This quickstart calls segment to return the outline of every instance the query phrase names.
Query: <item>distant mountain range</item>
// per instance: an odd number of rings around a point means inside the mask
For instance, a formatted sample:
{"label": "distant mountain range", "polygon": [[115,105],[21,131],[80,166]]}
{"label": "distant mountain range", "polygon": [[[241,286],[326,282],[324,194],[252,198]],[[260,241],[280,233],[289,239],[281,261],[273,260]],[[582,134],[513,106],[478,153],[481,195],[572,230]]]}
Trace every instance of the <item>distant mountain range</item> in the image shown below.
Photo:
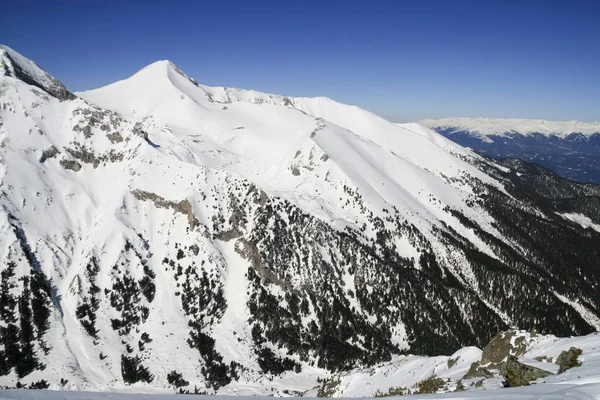
{"label": "distant mountain range", "polygon": [[600,183],[600,122],[592,123],[577,121],[553,121],[518,119],[456,118],[447,118],[443,119],[428,119],[420,121],[421,125],[428,127],[463,146],[469,147],[480,153],[498,158],[513,157],[537,163],[567,178],[583,182]]}

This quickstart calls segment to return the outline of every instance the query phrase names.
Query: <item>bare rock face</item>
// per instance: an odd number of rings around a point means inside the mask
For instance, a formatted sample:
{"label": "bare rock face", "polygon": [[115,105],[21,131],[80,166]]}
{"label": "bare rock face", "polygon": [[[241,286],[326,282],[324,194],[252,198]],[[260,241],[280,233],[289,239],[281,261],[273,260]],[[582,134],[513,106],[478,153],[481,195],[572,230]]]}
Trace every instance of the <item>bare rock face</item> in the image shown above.
{"label": "bare rock face", "polygon": [[54,158],[59,154],[59,150],[54,146],[51,146],[51,147],[43,151],[43,152],[39,160],[40,163],[44,163],[45,161],[49,159]]}
{"label": "bare rock face", "polygon": [[564,372],[569,369],[574,367],[578,367],[582,365],[582,362],[577,359],[583,352],[580,348],[571,347],[568,351],[562,351],[557,358],[556,363],[560,366],[559,370],[559,374]]}
{"label": "bare rock face", "polygon": [[535,333],[528,334],[512,330],[511,331],[501,332],[494,336],[488,344],[483,349],[481,361],[473,363],[464,378],[472,378],[479,377],[490,378],[496,375],[503,376],[510,387],[529,385],[531,381],[548,376],[550,373],[541,369],[525,365],[518,361],[518,357],[522,356],[527,350],[528,337],[533,337]]}
{"label": "bare rock face", "polygon": [[490,378],[494,376],[494,373],[487,368],[482,366],[480,362],[476,362],[472,363],[470,368],[463,378],[465,379],[469,379],[481,377],[486,378]]}
{"label": "bare rock face", "polygon": [[35,63],[22,56],[15,51],[3,45],[0,45],[0,73],[4,75],[13,77],[33,86],[37,87],[60,100],[72,100],[76,98],[74,94],[68,91],[64,85],[45,71]]}
{"label": "bare rock face", "polygon": [[524,354],[526,350],[526,346],[525,337],[516,337],[518,332],[512,331],[502,332],[498,334],[484,347],[482,355],[482,364],[503,362],[508,356],[514,356],[518,357]]}
{"label": "bare rock face", "polygon": [[191,229],[195,229],[200,224],[193,212],[191,204],[187,199],[179,202],[169,201],[154,193],[147,192],[140,190],[135,190],[131,192],[138,200],[145,201],[150,201],[154,203],[156,207],[163,208],[168,208],[178,213],[186,215]]}
{"label": "bare rock face", "polygon": [[80,171],[82,167],[80,163],[74,160],[68,160],[64,159],[60,161],[60,165],[64,168],[76,172]]}
{"label": "bare rock face", "polygon": [[551,375],[550,373],[541,369],[526,365],[519,362],[516,356],[509,356],[507,361],[501,365],[500,372],[505,378],[508,383],[511,387],[526,386],[530,384],[530,382]]}

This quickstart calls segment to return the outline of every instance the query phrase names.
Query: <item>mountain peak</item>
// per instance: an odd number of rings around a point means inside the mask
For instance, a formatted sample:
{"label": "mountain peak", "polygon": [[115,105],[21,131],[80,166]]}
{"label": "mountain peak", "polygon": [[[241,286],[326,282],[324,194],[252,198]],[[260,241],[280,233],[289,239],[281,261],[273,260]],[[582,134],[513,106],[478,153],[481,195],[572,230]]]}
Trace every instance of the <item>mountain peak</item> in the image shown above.
{"label": "mountain peak", "polygon": [[169,60],[164,59],[156,61],[144,67],[132,76],[145,75],[150,75],[155,78],[159,78],[162,76],[166,76],[171,72],[175,72],[180,75],[184,77],[196,86],[198,86],[198,82],[194,79],[185,74],[176,64]]}
{"label": "mountain peak", "polygon": [[74,99],[75,95],[68,91],[64,85],[59,81],[34,62],[7,46],[0,44],[0,74],[18,79],[28,84],[38,87],[51,95],[61,100]]}
{"label": "mountain peak", "polygon": [[174,63],[170,61],[165,59],[166,60],[158,60],[147,65],[139,70],[136,74],[146,71],[146,72],[152,70],[160,70],[166,68],[172,67],[176,67]]}

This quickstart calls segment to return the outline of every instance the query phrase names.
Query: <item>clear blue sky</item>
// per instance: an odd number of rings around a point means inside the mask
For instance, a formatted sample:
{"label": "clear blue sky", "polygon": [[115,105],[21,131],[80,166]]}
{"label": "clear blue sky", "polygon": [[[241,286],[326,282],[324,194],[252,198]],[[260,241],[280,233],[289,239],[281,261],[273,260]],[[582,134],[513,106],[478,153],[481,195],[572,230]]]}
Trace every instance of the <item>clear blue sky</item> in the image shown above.
{"label": "clear blue sky", "polygon": [[392,1],[270,0],[242,1],[214,0],[147,2],[109,1],[37,1],[18,0],[4,3],[0,15],[0,41],[37,62],[74,91],[95,88],[129,76],[144,66],[159,59],[169,59],[204,85],[239,87],[292,96],[328,96],[342,102],[358,105],[392,120],[403,122],[429,117],[462,116],[600,120],[600,1],[430,1]]}

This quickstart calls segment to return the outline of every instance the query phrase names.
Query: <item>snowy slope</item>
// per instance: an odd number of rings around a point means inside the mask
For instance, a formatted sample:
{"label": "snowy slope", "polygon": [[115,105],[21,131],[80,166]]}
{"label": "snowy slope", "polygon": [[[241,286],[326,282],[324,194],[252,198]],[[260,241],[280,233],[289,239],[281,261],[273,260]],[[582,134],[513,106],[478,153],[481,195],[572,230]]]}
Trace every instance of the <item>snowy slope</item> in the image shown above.
{"label": "snowy slope", "polygon": [[477,135],[486,136],[490,135],[503,136],[513,133],[524,135],[528,135],[536,133],[548,136],[557,136],[563,138],[575,133],[579,133],[588,136],[593,134],[600,133],[600,122],[564,121],[553,121],[521,119],[481,118],[444,118],[442,119],[427,119],[419,121],[419,124],[434,129],[451,129],[457,131],[467,131]]}
{"label": "snowy slope", "polygon": [[[592,400],[597,399],[600,392],[600,384],[578,385],[567,383],[566,384],[544,385],[539,385],[520,388],[501,390],[492,392],[488,391],[484,395],[480,392],[468,392],[409,396],[408,399],[480,399],[503,400],[507,399],[524,400],[536,400],[541,399],[560,400],[564,399],[583,400]],[[95,400],[99,399],[114,400],[136,400],[149,399],[148,395],[132,394],[76,392],[51,392],[45,391],[41,393],[31,390],[0,391],[1,400],[31,400],[35,399],[62,400]],[[150,400],[171,400],[207,398],[194,395],[151,395]],[[247,397],[241,396],[221,396],[222,400],[261,399],[261,397],[251,396]]]}
{"label": "snowy slope", "polygon": [[[323,98],[291,98],[236,89],[203,87],[166,60],[152,64],[127,79],[75,97],[35,64],[3,46],[4,73],[0,77],[0,269],[3,277],[0,287],[0,385],[28,384],[43,379],[63,389],[174,391],[168,375],[179,372],[187,385],[210,393],[283,394],[283,390],[307,391],[334,371],[358,371],[396,360],[412,369],[424,359],[414,356],[399,360],[403,352],[431,355],[451,354],[465,345],[482,345],[498,331],[513,325],[567,334],[586,334],[596,329],[598,275],[590,265],[597,260],[597,232],[584,229],[516,189],[510,169],[490,162],[417,124],[397,126],[363,110]],[[532,239],[556,248],[559,242],[578,241],[582,253],[552,256]],[[362,393],[360,383],[348,380],[349,393]],[[533,238],[517,222],[537,228]],[[599,224],[586,208],[578,213]],[[564,258],[577,261],[577,275]],[[384,374],[404,374],[396,365]],[[422,374],[438,368],[428,363]],[[390,382],[378,375],[383,386]]]}
{"label": "snowy slope", "polygon": [[[439,205],[431,207],[430,197],[443,200],[441,204],[459,207],[470,193],[471,189],[439,181],[441,176],[459,177],[469,175],[486,182],[493,183],[485,174],[455,156],[472,157],[471,153],[429,130],[416,127],[401,128],[359,108],[346,106],[325,98],[291,98],[235,89],[205,87],[190,79],[168,61],[160,61],[145,68],[128,79],[96,90],[78,94],[93,104],[116,111],[142,126],[155,143],[173,152],[184,161],[221,169],[257,183],[261,188],[284,197],[308,211],[343,221],[353,219],[337,200],[342,193],[342,183],[351,182],[374,207],[401,206],[399,211],[419,225],[426,218],[428,225],[444,217]],[[473,218],[481,218],[478,210],[468,210]]]}
{"label": "snowy slope", "polygon": [[[481,358],[481,350],[474,348],[463,348],[450,357],[418,357],[414,356],[402,357],[384,365],[376,366],[368,370],[354,370],[334,379],[336,383],[327,396],[350,398],[374,398],[375,394],[385,394],[396,388],[408,388],[414,390],[419,382],[433,376],[443,378],[446,383],[439,393],[426,395],[412,394],[407,397],[411,399],[560,399],[596,399],[600,397],[600,337],[596,334],[583,337],[560,338],[550,335],[537,335],[533,337],[522,331],[522,337],[526,337],[527,349],[519,360],[524,363],[553,372],[550,376],[537,380],[533,385],[513,388],[503,388],[499,378],[485,378],[462,379],[472,362]],[[121,400],[149,398],[148,394],[119,393],[113,391],[98,393],[89,392],[21,390],[0,390],[0,399],[95,399],[99,398]],[[554,361],[560,353],[574,347],[583,351],[579,359],[583,364],[556,375],[558,366],[550,362],[542,362],[533,360],[537,357],[551,357]],[[152,393],[150,397],[154,399],[179,399],[187,396]],[[252,392],[242,390],[234,396],[223,396],[223,398],[242,399]],[[304,392],[302,398],[317,398],[317,388]],[[292,391],[283,392],[279,387],[273,394],[288,396],[301,393]],[[455,391],[459,381],[463,386],[465,391]],[[287,379],[288,388],[293,386],[293,380]],[[276,387],[281,383],[276,381],[268,383]],[[254,395],[250,398],[263,398]],[[449,364],[450,359],[457,362]],[[199,398],[195,395],[188,398]],[[257,386],[257,393],[261,389]]]}

